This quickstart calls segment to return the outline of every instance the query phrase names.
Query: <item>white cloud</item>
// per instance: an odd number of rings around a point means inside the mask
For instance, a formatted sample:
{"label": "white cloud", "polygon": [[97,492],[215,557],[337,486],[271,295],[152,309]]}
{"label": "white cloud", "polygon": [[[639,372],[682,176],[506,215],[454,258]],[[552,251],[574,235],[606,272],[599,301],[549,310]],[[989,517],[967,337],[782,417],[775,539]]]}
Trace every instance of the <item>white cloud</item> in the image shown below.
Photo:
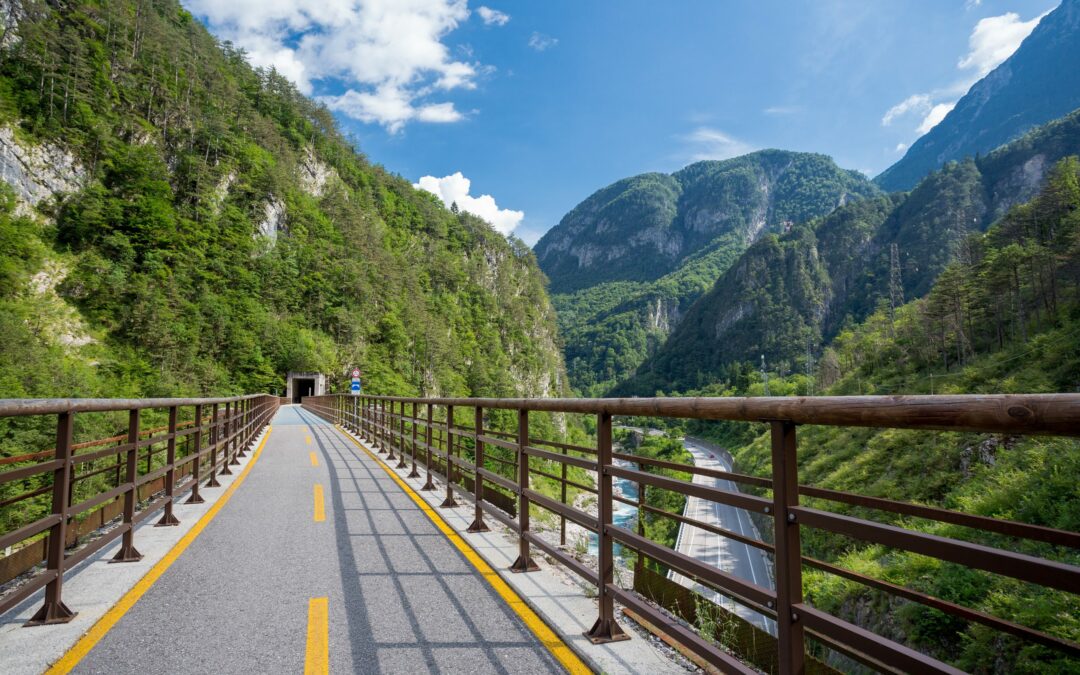
{"label": "white cloud", "polygon": [[[1010,12],[1002,15],[984,18],[977,22],[969,38],[969,51],[956,62],[962,75],[949,85],[930,92],[914,94],[889,109],[881,119],[882,126],[889,126],[900,119],[920,119],[915,131],[920,136],[935,128],[955,106],[958,98],[967,92],[973,84],[1010,57],[1046,14],[1042,14],[1026,22],[1021,20],[1018,14]],[[978,0],[968,0],[966,7],[971,10],[980,4]]]}
{"label": "white cloud", "polygon": [[775,116],[786,116],[796,114],[802,111],[802,106],[772,106],[764,109],[763,111],[766,115]]}
{"label": "white cloud", "polygon": [[902,143],[898,143],[894,150],[896,154],[903,153],[909,147],[908,144],[900,142]]}
{"label": "white cloud", "polygon": [[982,4],[982,0],[965,0],[965,9],[969,10],[977,8]]}
{"label": "white cloud", "polygon": [[940,103],[933,106],[926,114],[922,122],[917,130],[920,136],[928,132],[943,120],[948,113],[955,107],[956,101],[951,102]]}
{"label": "white cloud", "polygon": [[969,52],[958,61],[958,68],[965,70],[973,70],[978,78],[983,77],[1014,53],[1021,43],[1032,31],[1046,14],[1041,14],[1026,22],[1022,21],[1019,15],[1012,11],[1003,15],[984,18],[978,22],[969,39]]}
{"label": "white cloud", "polygon": [[485,25],[505,26],[509,21],[511,17],[506,13],[483,6],[477,7],[477,13]]}
{"label": "white cloud", "polygon": [[542,52],[557,45],[559,41],[558,39],[538,32],[533,32],[528,42],[529,47],[539,52]]}
{"label": "white cloud", "polygon": [[273,67],[294,82],[303,93],[344,92],[319,97],[330,107],[365,122],[380,123],[393,133],[411,121],[443,122],[458,121],[464,116],[449,101],[431,100],[448,91],[474,88],[476,78],[486,72],[484,65],[453,59],[443,40],[470,16],[466,0],[229,0],[183,0],[188,9],[205,20],[216,35],[246,50],[254,66]]}
{"label": "white cloud", "polygon": [[755,150],[753,146],[735,138],[717,129],[703,126],[699,127],[689,134],[681,138],[692,146],[691,161],[697,161],[726,159],[746,154]]}
{"label": "white cloud", "polygon": [[488,222],[499,232],[505,235],[510,233],[520,224],[524,217],[524,212],[506,209],[500,209],[491,195],[481,195],[477,197],[470,196],[471,181],[460,172],[439,178],[430,175],[422,177],[414,187],[427,191],[439,197],[447,207],[456,202],[460,209],[473,214]]}

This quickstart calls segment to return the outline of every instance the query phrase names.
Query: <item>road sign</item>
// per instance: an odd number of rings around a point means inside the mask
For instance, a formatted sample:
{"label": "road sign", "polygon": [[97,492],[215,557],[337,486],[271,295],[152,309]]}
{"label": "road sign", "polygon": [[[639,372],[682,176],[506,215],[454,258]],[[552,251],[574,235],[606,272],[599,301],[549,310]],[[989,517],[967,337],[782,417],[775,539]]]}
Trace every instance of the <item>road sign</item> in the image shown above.
{"label": "road sign", "polygon": [[351,376],[353,380],[358,380],[360,377],[361,373],[359,369],[358,368],[354,368],[351,372]]}
{"label": "road sign", "polygon": [[361,384],[359,379],[354,379],[351,384],[351,395],[359,395],[361,392]]}

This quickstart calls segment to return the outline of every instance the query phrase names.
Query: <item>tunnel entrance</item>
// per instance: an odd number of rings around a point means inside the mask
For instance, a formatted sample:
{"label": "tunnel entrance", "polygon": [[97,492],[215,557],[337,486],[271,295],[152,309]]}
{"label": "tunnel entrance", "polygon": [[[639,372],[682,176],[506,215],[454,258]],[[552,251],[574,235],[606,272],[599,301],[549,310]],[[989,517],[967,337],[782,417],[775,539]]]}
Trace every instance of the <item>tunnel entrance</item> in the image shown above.
{"label": "tunnel entrance", "polygon": [[292,403],[300,404],[302,397],[310,396],[314,394],[315,382],[314,378],[299,378],[294,380],[293,385],[293,392]]}
{"label": "tunnel entrance", "polygon": [[292,403],[297,404],[302,403],[302,397],[322,395],[326,393],[326,377],[323,373],[303,372],[288,372],[287,377],[286,398]]}

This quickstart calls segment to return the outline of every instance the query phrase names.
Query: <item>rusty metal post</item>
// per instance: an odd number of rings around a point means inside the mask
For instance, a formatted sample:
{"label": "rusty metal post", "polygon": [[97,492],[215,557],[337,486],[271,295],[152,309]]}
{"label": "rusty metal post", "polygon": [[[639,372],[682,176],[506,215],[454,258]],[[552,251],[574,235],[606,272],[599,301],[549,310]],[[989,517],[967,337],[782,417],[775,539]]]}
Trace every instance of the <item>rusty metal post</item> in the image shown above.
{"label": "rusty metal post", "polygon": [[123,520],[123,526],[127,529],[123,532],[121,548],[110,562],[135,562],[142,559],[143,555],[136,550],[133,543],[135,504],[137,500],[137,452],[139,436],[139,409],[129,410],[128,442],[131,446],[127,452],[126,482],[129,486],[124,495]]}
{"label": "rusty metal post", "polygon": [[[396,459],[394,452],[395,440],[393,436],[395,426],[393,421],[394,411],[393,403],[391,400],[389,407],[389,412],[385,413],[385,419],[384,424],[387,443],[386,444],[388,453],[386,458],[389,463]],[[384,412],[386,408],[384,401]]]}
{"label": "rusty metal post", "polygon": [[529,500],[525,493],[529,486],[529,469],[528,456],[525,451],[528,444],[529,434],[529,425],[528,410],[519,408],[518,413],[517,459],[518,483],[519,555],[510,568],[510,572],[523,573],[540,569],[530,557],[530,544],[522,535],[529,530]]}
{"label": "rusty metal post", "polygon": [[193,474],[192,491],[185,504],[199,504],[205,501],[199,494],[200,468],[202,449],[203,424],[202,415],[202,404],[196,404],[194,412],[194,425]]}
{"label": "rusty metal post", "polygon": [[230,455],[231,459],[229,463],[230,466],[241,465],[238,457],[239,439],[239,431],[237,427],[239,419],[239,414],[237,411],[238,402],[234,402],[232,409],[232,414],[229,420],[226,432],[227,439],[227,446],[230,450]]}
{"label": "rusty metal post", "polygon": [[433,434],[432,430],[433,418],[433,404],[427,402],[426,429],[426,483],[420,490],[427,491],[432,491],[436,489],[432,479],[432,450]]}
{"label": "rusty metal post", "polygon": [[380,400],[376,402],[376,426],[377,448],[379,453],[383,453],[387,452],[385,431],[385,401]]}
{"label": "rusty metal post", "polygon": [[399,461],[396,468],[403,469],[407,467],[406,446],[405,419],[405,401],[400,402],[399,411],[400,414],[398,427],[400,434],[399,438],[400,442],[399,447]]}
{"label": "rusty metal post", "polygon": [[474,429],[475,433],[474,456],[474,520],[466,531],[472,533],[489,531],[489,527],[484,522],[481,504],[484,494],[484,480],[480,470],[484,467],[484,444],[481,438],[484,430],[483,419],[484,409],[478,405],[475,409]]}
{"label": "rusty metal post", "polygon": [[453,508],[458,506],[458,502],[454,499],[453,490],[453,474],[454,466],[450,458],[453,456],[455,437],[452,430],[453,428],[454,406],[446,405],[446,426],[445,447],[446,491],[444,501],[440,504],[440,508]]}
{"label": "rusty metal post", "polygon": [[173,513],[175,480],[176,441],[177,419],[177,406],[169,407],[168,428],[169,437],[167,443],[167,471],[165,477],[165,495],[167,499],[163,516],[154,526],[174,526],[179,525],[179,521]]}
{"label": "rusty metal post", "polygon": [[[638,482],[637,512],[636,517],[636,529],[639,536],[645,537],[645,524],[644,520],[645,514],[646,495],[647,485],[642,482]],[[634,574],[634,579],[640,579],[644,568],[644,556],[642,552],[638,551],[635,557]],[[643,469],[639,463],[636,467],[639,470]]]}
{"label": "rusty metal post", "polygon": [[800,530],[794,513],[789,512],[789,507],[798,506],[798,485],[796,424],[786,421],[771,421],[773,484],[773,502],[778,639],[779,670],[783,675],[804,673],[805,662],[804,627],[792,606],[802,602],[802,579]]}
{"label": "rusty metal post", "polygon": [[222,435],[224,444],[222,452],[222,467],[218,475],[232,475],[233,473],[230,467],[233,460],[230,456],[231,444],[232,443],[231,426],[232,415],[231,402],[226,402]]}
{"label": "rusty metal post", "polygon": [[44,604],[25,625],[29,626],[65,623],[73,619],[77,615],[62,602],[62,592],[68,503],[67,498],[67,487],[72,471],[73,412],[66,412],[58,414],[55,453],[55,459],[62,463],[53,471],[52,515],[56,518],[56,522],[50,527],[47,542],[47,572],[56,576],[46,585]]}
{"label": "rusty metal post", "polygon": [[418,434],[417,430],[418,424],[418,404],[415,400],[412,402],[411,425],[411,470],[407,477],[410,478],[419,478],[417,459],[417,440]]}
{"label": "rusty metal post", "polygon": [[591,629],[583,634],[594,644],[630,639],[616,622],[614,610],[614,599],[607,586],[614,582],[614,568],[613,541],[607,529],[613,523],[613,492],[612,477],[608,470],[612,463],[612,415],[605,412],[597,415],[597,454],[598,524],[598,558],[599,570],[598,603],[599,615]]}
{"label": "rusty metal post", "polygon": [[220,487],[220,483],[217,479],[217,457],[219,433],[218,420],[219,407],[217,403],[213,404],[210,427],[210,443],[211,447],[210,462],[210,475],[205,487],[212,488]]}
{"label": "rusty metal post", "polygon": [[[565,505],[567,501],[567,482],[568,464],[565,462],[561,462],[561,497],[560,501]],[[560,545],[566,546],[566,519],[565,515],[560,514]],[[567,448],[562,448],[562,453],[565,457],[568,453]]]}
{"label": "rusty metal post", "polygon": [[237,457],[246,457],[248,442],[250,438],[251,428],[251,421],[250,410],[251,400],[244,400],[239,403],[241,410],[240,418],[241,420],[241,430],[238,445]]}

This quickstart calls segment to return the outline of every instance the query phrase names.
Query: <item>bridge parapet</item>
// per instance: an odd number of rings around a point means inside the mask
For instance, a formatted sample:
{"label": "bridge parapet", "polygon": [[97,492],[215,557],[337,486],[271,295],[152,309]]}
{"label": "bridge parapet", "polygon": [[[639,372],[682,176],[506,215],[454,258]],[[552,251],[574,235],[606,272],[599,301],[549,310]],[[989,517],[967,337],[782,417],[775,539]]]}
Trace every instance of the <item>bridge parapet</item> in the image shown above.
{"label": "bridge parapet", "polygon": [[[262,394],[238,397],[135,399],[0,399],[0,426],[8,437],[36,438],[46,425],[55,425],[55,447],[49,450],[0,458],[0,548],[18,547],[0,566],[1,584],[45,561],[45,569],[0,600],[0,615],[44,587],[46,601],[27,626],[69,622],[76,614],[63,603],[62,592],[65,573],[120,537],[122,546],[112,562],[133,562],[142,558],[135,545],[135,526],[161,511],[157,526],[179,525],[173,511],[175,500],[190,491],[186,503],[202,503],[201,488],[218,487],[217,475],[228,475],[254,439],[267,424],[279,406],[279,398]],[[79,538],[120,516],[121,522],[81,548],[69,551]],[[75,437],[117,427],[126,429],[123,434],[79,442]],[[144,421],[158,425],[143,429]]]}
{"label": "bridge parapet", "polygon": [[[615,584],[613,548],[617,544],[636,553],[637,566],[650,559],[776,621],[777,633],[770,655],[754,654],[755,665],[772,672],[799,673],[816,665],[806,652],[808,638],[879,671],[954,673],[954,667],[811,606],[803,599],[803,569],[807,566],[1080,659],[1079,644],[902,586],[803,555],[801,537],[805,527],[909,552],[1068,593],[1080,594],[1080,567],[1015,551],[927,533],[827,510],[832,504],[962,526],[975,531],[1080,550],[1080,533],[799,484],[797,426],[822,425],[1080,437],[1080,394],[1045,395],[818,397],[796,398],[475,399],[332,395],[304,398],[304,407],[365,439],[401,468],[425,466],[425,489],[434,489],[432,474],[441,475],[446,491],[443,507],[456,506],[455,496],[471,500],[475,513],[470,532],[484,530],[487,515],[518,534],[519,554],[510,571],[527,572],[535,568],[530,555],[534,546],[598,589],[598,618],[587,636],[597,643],[628,638],[615,619],[614,600],[624,604],[705,661],[729,672],[755,672],[734,656],[654,607],[641,593]],[[612,441],[612,420],[619,416],[743,421],[768,425],[771,436],[771,477],[750,476],[615,452]],[[638,507],[638,512],[675,520],[768,552],[774,561],[775,590],[748,581],[646,538],[639,518],[637,532],[612,522],[613,507],[618,502]],[[670,491],[745,510],[770,523],[771,543],[647,505],[645,495],[652,490]],[[567,519],[598,536],[598,565],[590,568],[530,529],[530,506],[545,509],[560,519],[564,544]],[[595,446],[574,445],[531,436],[528,416],[534,412],[588,415],[595,420]],[[771,497],[728,490],[652,473],[659,468],[732,481]],[[597,495],[597,514],[585,512],[567,501],[567,486]],[[516,430],[491,428],[484,415],[492,409],[516,412]],[[557,500],[533,490],[531,480],[538,477],[559,482],[562,497]],[[627,500],[611,489],[614,477],[638,484],[638,500]],[[594,474],[596,486],[588,486],[567,477],[569,465]],[[516,502],[510,513],[496,504],[509,498]],[[814,499],[812,509],[800,498]]]}

